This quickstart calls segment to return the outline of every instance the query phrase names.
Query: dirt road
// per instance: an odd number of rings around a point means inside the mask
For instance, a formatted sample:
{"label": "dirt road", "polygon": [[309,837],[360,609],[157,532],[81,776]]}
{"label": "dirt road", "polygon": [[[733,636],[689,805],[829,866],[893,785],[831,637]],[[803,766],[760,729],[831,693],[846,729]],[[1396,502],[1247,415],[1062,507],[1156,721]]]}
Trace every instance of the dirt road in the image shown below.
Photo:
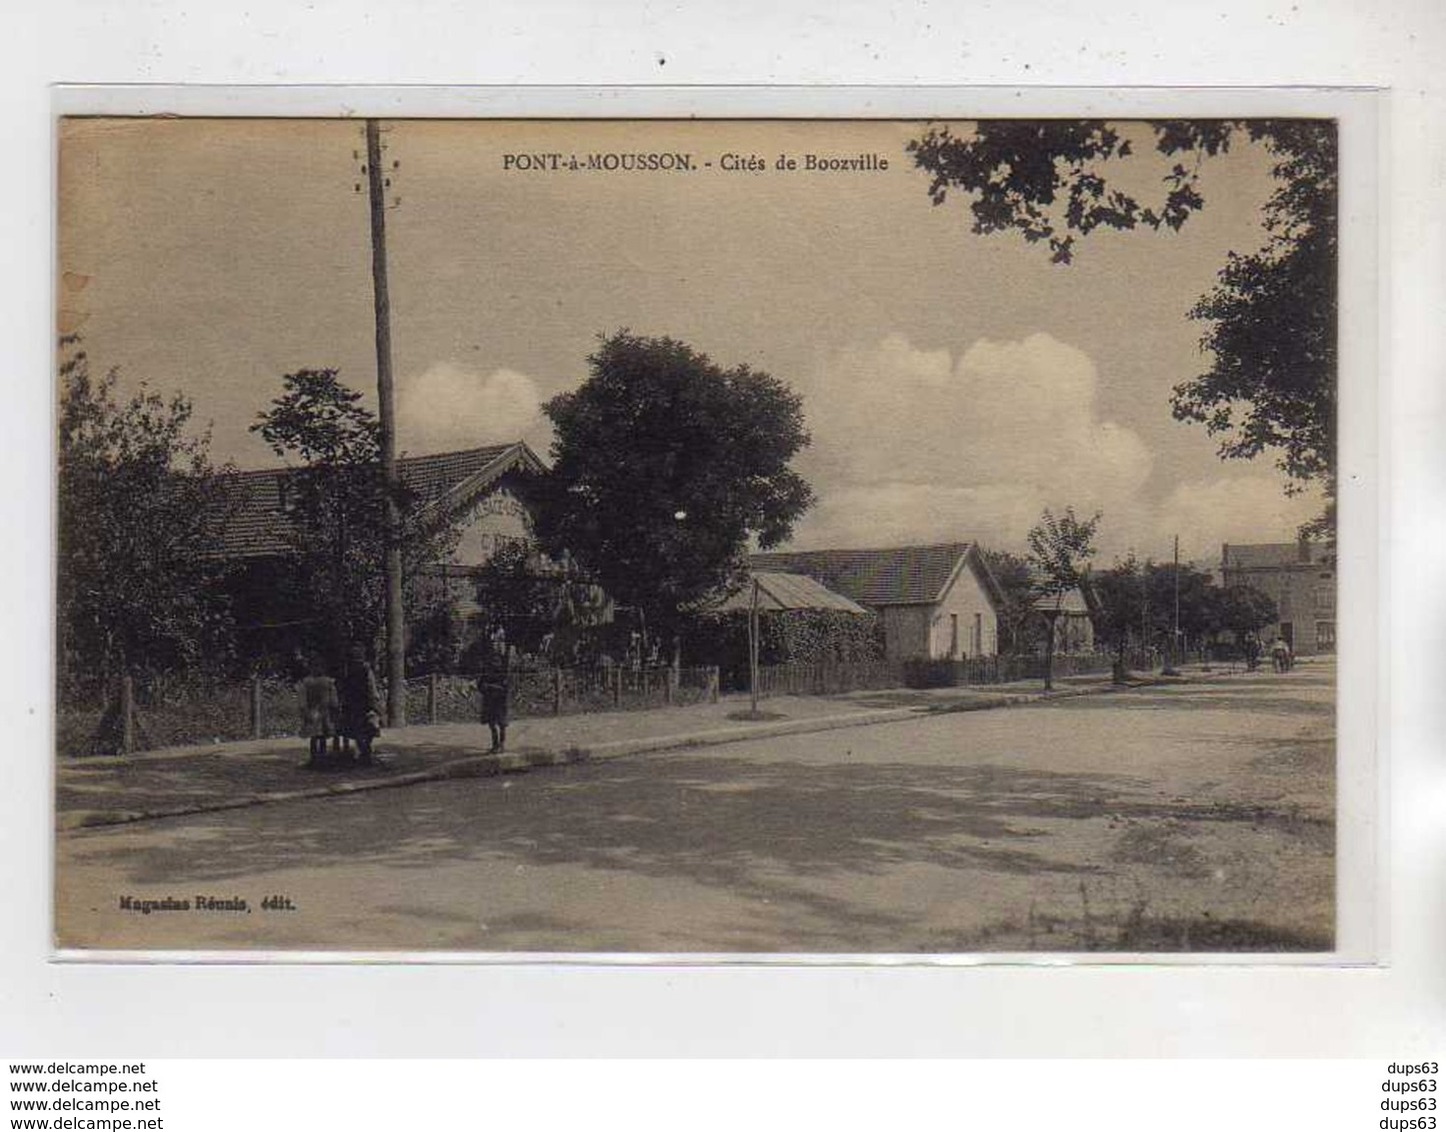
{"label": "dirt road", "polygon": [[[1321,950],[1333,942],[1334,827],[1333,666],[1316,662],[1283,676],[1260,674],[988,712],[930,717],[851,730],[638,757],[517,776],[455,781],[64,834],[58,844],[57,927],[62,947],[595,952],[934,953],[1051,950]],[[140,912],[139,903],[167,900],[190,908]]]}

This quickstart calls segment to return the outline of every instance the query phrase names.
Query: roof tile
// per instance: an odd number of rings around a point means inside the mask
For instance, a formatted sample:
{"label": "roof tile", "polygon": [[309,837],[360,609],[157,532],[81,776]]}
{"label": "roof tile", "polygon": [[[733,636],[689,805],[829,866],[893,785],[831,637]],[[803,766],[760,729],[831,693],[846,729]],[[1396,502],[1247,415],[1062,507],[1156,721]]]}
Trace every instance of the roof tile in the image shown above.
{"label": "roof tile", "polygon": [[940,544],[877,549],[803,551],[761,553],[749,556],[753,569],[804,574],[863,605],[928,604],[936,601],[961,559],[973,544],[966,541]]}
{"label": "roof tile", "polygon": [[[295,527],[285,508],[285,485],[296,470],[285,468],[235,472],[222,478],[228,506],[228,519],[218,539],[217,553],[223,557],[253,557],[288,553],[295,544]],[[518,446],[514,443],[398,459],[398,474],[403,483],[416,494],[418,506],[428,506]]]}

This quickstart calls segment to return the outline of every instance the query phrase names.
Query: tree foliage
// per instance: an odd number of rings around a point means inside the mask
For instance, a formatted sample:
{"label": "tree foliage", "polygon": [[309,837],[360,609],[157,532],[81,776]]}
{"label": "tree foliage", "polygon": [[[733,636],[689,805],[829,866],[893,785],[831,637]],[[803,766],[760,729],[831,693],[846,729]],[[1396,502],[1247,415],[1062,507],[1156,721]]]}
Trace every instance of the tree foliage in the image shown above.
{"label": "tree foliage", "polygon": [[1094,623],[1097,640],[1113,651],[1122,666],[1128,647],[1139,640],[1138,634],[1146,609],[1145,566],[1132,554],[1107,570],[1095,572],[1090,579],[1096,603]]}
{"label": "tree foliage", "polygon": [[1094,538],[1101,516],[1098,512],[1087,520],[1080,520],[1068,506],[1062,516],[1055,516],[1049,508],[1045,509],[1039,522],[1028,532],[1029,564],[1048,626],[1045,635],[1045,689],[1052,687],[1052,669],[1056,640],[1055,623],[1062,608],[1065,596],[1083,583],[1088,572],[1088,562],[1095,552]]}
{"label": "tree foliage", "polygon": [[[878,660],[884,656],[883,625],[875,614],[861,614],[829,609],[762,610],[758,623],[759,664],[764,665],[818,665],[856,663]],[[724,690],[747,689],[750,670],[748,612],[706,613],[691,622],[688,634],[690,663],[718,664]]]}
{"label": "tree foliage", "polygon": [[[353,646],[374,655],[385,618],[386,485],[380,461],[380,426],[373,413],[360,403],[362,395],[344,384],[334,369],[304,370],[283,377],[284,391],[251,427],[282,457],[299,457],[302,463],[288,475],[286,504],[291,518],[293,566],[314,616],[310,644],[339,664]],[[448,524],[428,524],[414,507],[410,492],[398,487],[405,604],[414,614],[423,598],[416,584],[420,569],[443,558],[455,541],[456,530]]]}
{"label": "tree foliage", "polygon": [[1045,509],[1040,520],[1028,533],[1029,559],[1038,596],[1059,609],[1066,595],[1081,584],[1089,560],[1095,552],[1094,537],[1101,517],[1099,513],[1086,520],[1079,519],[1070,506],[1061,516],[1055,516],[1050,509]]}
{"label": "tree foliage", "polygon": [[62,341],[63,357],[59,373],[57,614],[58,618],[58,662],[63,689],[88,690],[106,686],[123,671],[143,675],[196,667],[223,660],[229,648],[229,616],[220,584],[224,566],[210,553],[224,499],[218,475],[209,458],[209,429],[193,434],[191,401],[178,394],[168,399],[144,386],[126,402],[117,397],[118,370],[95,380],[78,339],[70,336]]}
{"label": "tree foliage", "polygon": [[536,548],[517,541],[501,547],[478,571],[475,578],[475,598],[482,610],[484,639],[500,628],[508,642],[526,653],[544,655],[555,664],[568,664],[578,661],[585,640],[605,622],[605,597],[598,588],[579,575],[568,555],[557,561],[547,560]]}
{"label": "tree foliage", "polygon": [[[1176,567],[1169,563],[1140,562],[1133,554],[1106,570],[1093,573],[1092,583],[1096,599],[1095,625],[1097,637],[1123,660],[1129,647],[1167,647],[1175,628]],[[1219,587],[1210,575],[1184,563],[1179,568],[1179,626],[1183,648],[1201,647],[1225,631],[1234,635],[1238,643],[1246,633],[1256,632],[1277,619],[1276,605],[1266,594],[1250,586]]]}
{"label": "tree foliage", "polygon": [[502,629],[508,643],[526,652],[537,652],[541,642],[553,629],[562,615],[565,597],[562,576],[542,572],[536,553],[517,542],[500,548],[478,571],[475,584],[477,602],[481,606],[486,623],[484,637],[489,638],[495,630]]}
{"label": "tree foliage", "polygon": [[547,479],[536,528],[546,550],[556,556],[566,549],[618,603],[643,610],[650,632],[675,629],[680,615],[728,587],[743,571],[750,537],[766,548],[784,540],[812,501],[812,491],[789,463],[808,442],[800,397],[774,377],[742,365],[726,370],[681,342],[666,338],[642,338],[623,330],[603,339],[589,360],[590,376],[578,390],[556,396],[543,407],[555,428],[552,475]]}
{"label": "tree foliage", "polygon": [[1100,226],[1118,229],[1149,228],[1178,230],[1204,202],[1198,187],[1199,159],[1228,149],[1233,123],[1198,120],[1154,123],[1159,153],[1169,155],[1194,154],[1194,163],[1176,162],[1164,179],[1164,193],[1156,202],[1143,203],[1134,195],[1110,184],[1103,167],[1110,161],[1131,157],[1133,144],[1108,122],[1087,120],[1006,120],[977,122],[971,132],[959,135],[946,126],[932,127],[908,146],[917,166],[933,176],[929,191],[935,205],[944,203],[951,188],[971,193],[970,210],[976,235],[1015,230],[1028,242],[1046,244],[1055,263],[1070,263],[1075,253],[1075,234],[1086,235]]}
{"label": "tree foliage", "polygon": [[1176,630],[1176,606],[1182,648],[1197,644],[1222,627],[1219,614],[1220,590],[1210,574],[1187,564],[1141,562],[1133,554],[1110,569],[1092,576],[1097,603],[1097,632],[1115,648],[1124,639],[1141,646],[1167,648]]}
{"label": "tree foliage", "polygon": [[1278,620],[1279,615],[1276,603],[1269,595],[1249,585],[1236,585],[1219,590],[1216,597],[1215,620],[1220,629],[1232,632],[1239,643],[1248,634],[1258,633],[1263,628]]}
{"label": "tree foliage", "polygon": [[[1211,359],[1211,369],[1172,390],[1172,411],[1177,419],[1201,424],[1220,441],[1221,458],[1252,458],[1268,450],[1275,453],[1290,492],[1313,480],[1333,499],[1335,487],[1338,154],[1335,122],[1309,119],[1150,121],[1155,150],[1171,163],[1158,199],[1145,203],[1110,181],[1109,166],[1132,156],[1131,141],[1104,121],[984,121],[963,135],[939,125],[908,145],[918,167],[931,175],[930,197],[937,206],[953,188],[968,193],[975,234],[1015,231],[1028,242],[1045,244],[1054,263],[1071,263],[1078,238],[1098,228],[1178,230],[1206,203],[1200,187],[1201,165],[1243,137],[1269,150],[1276,187],[1263,211],[1264,246],[1250,253],[1230,253],[1213,290],[1199,300],[1187,315],[1208,324],[1200,343]],[[1314,524],[1317,532],[1333,529],[1333,509]]]}

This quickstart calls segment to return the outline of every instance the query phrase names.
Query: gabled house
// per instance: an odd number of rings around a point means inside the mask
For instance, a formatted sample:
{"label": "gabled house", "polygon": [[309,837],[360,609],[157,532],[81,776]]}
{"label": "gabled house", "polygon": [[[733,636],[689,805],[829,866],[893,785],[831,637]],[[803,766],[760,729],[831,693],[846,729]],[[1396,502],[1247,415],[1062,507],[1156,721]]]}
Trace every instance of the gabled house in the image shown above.
{"label": "gabled house", "polygon": [[1054,614],[1055,654],[1083,655],[1094,652],[1093,592],[1087,580],[1058,596],[1042,596],[1035,601],[1034,608],[1043,615]]}
{"label": "gabled house", "polygon": [[[510,443],[398,459],[398,475],[408,492],[411,522],[452,526],[458,534],[446,560],[430,564],[422,572],[434,598],[450,604],[462,620],[477,611],[473,578],[477,570],[504,547],[533,545],[532,519],[524,484],[529,475],[545,472],[545,465],[524,441]],[[298,632],[306,623],[307,611],[298,601],[288,580],[288,561],[297,546],[298,533],[293,508],[294,470],[282,468],[237,472],[225,477],[225,517],[218,530],[214,554],[234,565],[232,599],[243,651],[254,657],[283,657],[295,651]]]}
{"label": "gabled house", "polygon": [[893,659],[961,659],[995,654],[998,647],[998,612],[1003,596],[976,543],[955,542],[890,548],[758,553],[749,557],[752,569],[804,575],[878,614],[882,622],[886,657]]}
{"label": "gabled house", "polygon": [[[479,566],[510,540],[531,540],[531,515],[516,489],[519,473],[542,473],[546,467],[525,442],[518,442],[422,456],[404,456],[398,460],[398,475],[411,496],[413,506],[423,514],[459,524],[462,533],[452,557],[453,564]],[[238,561],[286,555],[295,547],[296,530],[291,508],[292,469],[281,468],[237,472],[225,477],[228,516],[218,535],[217,556]]]}

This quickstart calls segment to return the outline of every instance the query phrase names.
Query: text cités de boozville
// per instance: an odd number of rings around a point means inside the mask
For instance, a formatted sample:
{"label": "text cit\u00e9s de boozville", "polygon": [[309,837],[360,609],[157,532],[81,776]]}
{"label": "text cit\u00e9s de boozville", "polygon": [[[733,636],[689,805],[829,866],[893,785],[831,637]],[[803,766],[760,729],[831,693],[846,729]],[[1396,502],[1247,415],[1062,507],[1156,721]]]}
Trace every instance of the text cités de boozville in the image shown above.
{"label": "text cit\u00e9s de boozville", "polygon": [[729,173],[802,172],[841,173],[863,173],[886,172],[890,167],[889,158],[879,153],[869,152],[850,154],[820,153],[782,153],[770,159],[755,153],[725,153],[715,156],[705,156],[690,152],[670,151],[612,151],[585,153],[542,151],[520,151],[501,154],[502,171],[512,173],[606,172],[661,172],[684,173],[713,170]]}

